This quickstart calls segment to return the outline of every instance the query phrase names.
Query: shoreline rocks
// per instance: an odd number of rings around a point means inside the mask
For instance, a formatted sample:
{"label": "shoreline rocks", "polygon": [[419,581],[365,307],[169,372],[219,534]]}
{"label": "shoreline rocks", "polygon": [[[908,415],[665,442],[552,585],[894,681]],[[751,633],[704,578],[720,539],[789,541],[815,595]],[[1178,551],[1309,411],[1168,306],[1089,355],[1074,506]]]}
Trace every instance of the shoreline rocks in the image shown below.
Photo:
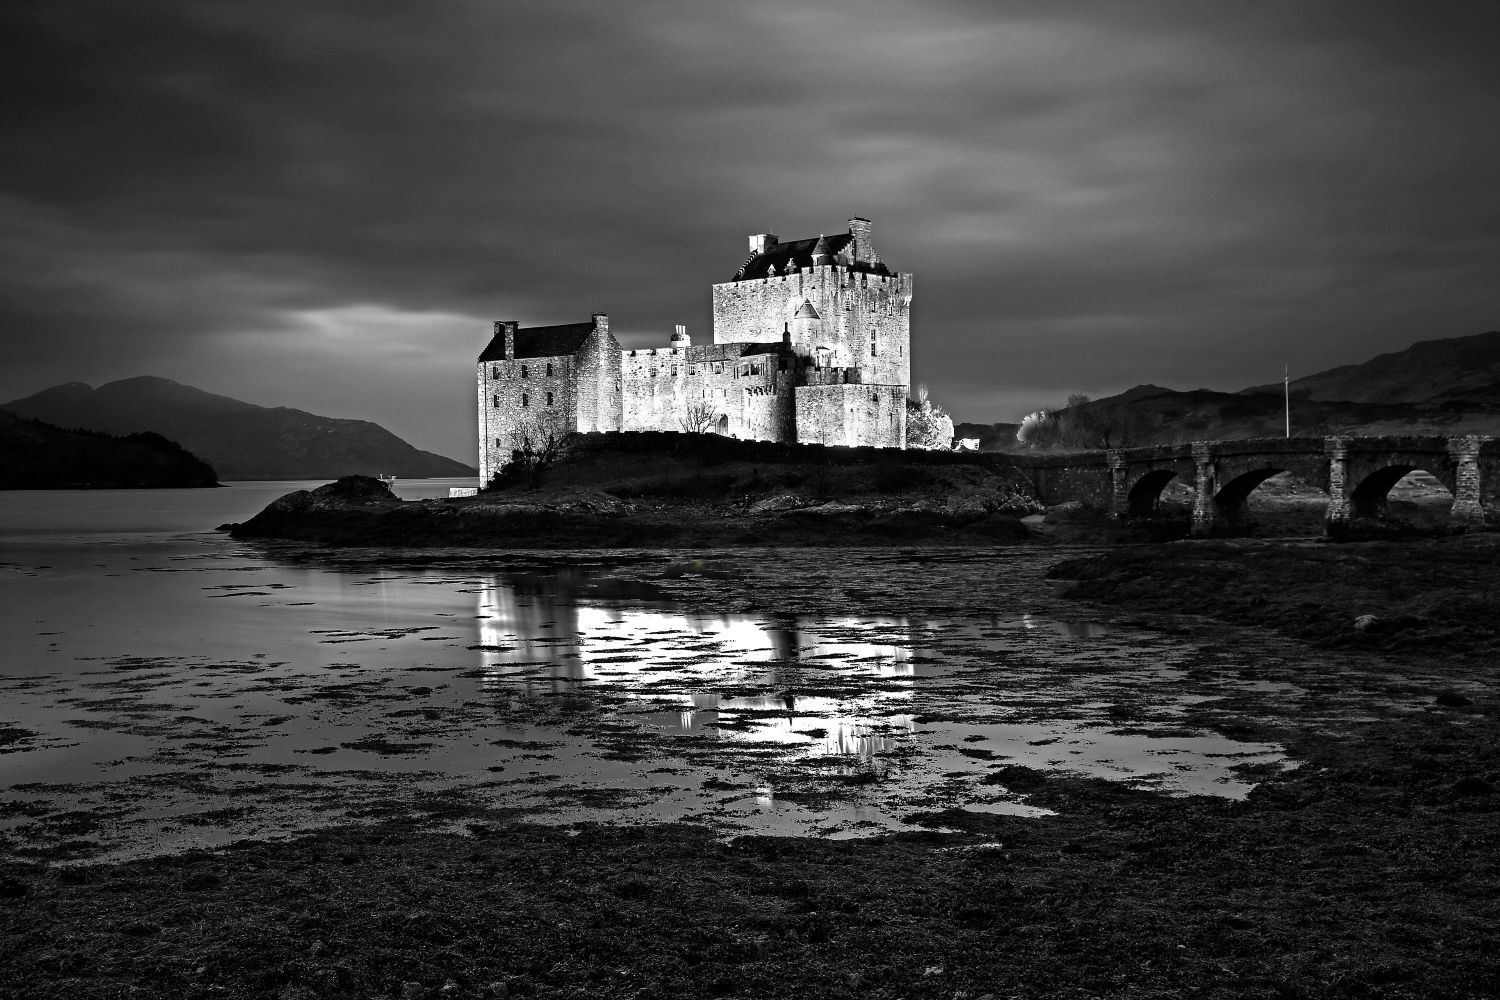
{"label": "shoreline rocks", "polygon": [[794,495],[779,495],[759,501],[631,503],[606,492],[575,487],[550,491],[484,493],[474,497],[401,501],[382,480],[353,475],[321,487],[286,494],[243,523],[223,527],[236,539],[277,539],[345,546],[461,546],[539,548],[626,547],[645,545],[801,546],[907,544],[1015,544],[1035,537],[1019,518],[971,500],[949,504],[888,500],[857,503],[840,500],[810,501]]}

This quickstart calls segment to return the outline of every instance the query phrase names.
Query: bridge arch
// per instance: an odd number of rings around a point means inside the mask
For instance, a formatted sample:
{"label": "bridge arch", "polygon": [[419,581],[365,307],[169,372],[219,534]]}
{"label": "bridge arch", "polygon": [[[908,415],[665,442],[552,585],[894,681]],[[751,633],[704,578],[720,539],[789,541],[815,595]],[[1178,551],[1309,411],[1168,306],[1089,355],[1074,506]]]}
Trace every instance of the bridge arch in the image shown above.
{"label": "bridge arch", "polygon": [[1427,472],[1440,482],[1451,496],[1455,493],[1456,481],[1451,466],[1445,468],[1437,463],[1412,464],[1406,460],[1367,471],[1360,479],[1355,479],[1350,495],[1350,510],[1354,516],[1377,517],[1386,512],[1390,493],[1393,487],[1412,472]]}
{"label": "bridge arch", "polygon": [[1147,516],[1156,512],[1161,494],[1170,481],[1178,476],[1177,471],[1171,468],[1154,468],[1148,470],[1136,479],[1127,493],[1127,513],[1131,516]]}
{"label": "bridge arch", "polygon": [[1277,475],[1290,470],[1280,468],[1266,467],[1245,472],[1221,484],[1214,497],[1216,505],[1223,511],[1240,510],[1245,509],[1249,497],[1261,484]]}
{"label": "bridge arch", "polygon": [[[1051,504],[1077,498],[1099,503],[1115,515],[1147,515],[1157,512],[1164,489],[1175,480],[1194,486],[1193,534],[1205,534],[1245,513],[1248,499],[1265,482],[1283,471],[1327,493],[1326,529],[1335,535],[1353,514],[1382,514],[1393,485],[1418,469],[1433,476],[1451,495],[1450,519],[1457,524],[1472,525],[1500,522],[1500,440],[1482,435],[1450,437],[1407,435],[1370,437],[1340,436],[1180,443],[1068,455],[1028,457],[1010,461],[1031,471],[1038,497]],[[1436,498],[1430,493],[1419,501],[1428,507]]]}

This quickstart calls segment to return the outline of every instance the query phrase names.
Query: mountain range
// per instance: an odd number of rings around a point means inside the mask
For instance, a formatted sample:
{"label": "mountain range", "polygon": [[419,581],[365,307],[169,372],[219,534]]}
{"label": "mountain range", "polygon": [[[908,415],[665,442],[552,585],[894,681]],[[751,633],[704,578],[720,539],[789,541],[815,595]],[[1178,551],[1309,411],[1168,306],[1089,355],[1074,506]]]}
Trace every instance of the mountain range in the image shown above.
{"label": "mountain range", "polygon": [[[1292,397],[1323,401],[1345,401],[1388,404],[1414,404],[1454,409],[1471,405],[1500,406],[1500,330],[1471,336],[1424,341],[1397,352],[1385,353],[1360,364],[1341,366],[1291,381],[1290,386]],[[1280,383],[1243,390],[1247,394],[1282,391]]]}
{"label": "mountain range", "polygon": [[[1338,434],[1500,434],[1500,330],[1470,336],[1430,340],[1356,364],[1344,365],[1293,380],[1289,385],[1291,433],[1299,437]],[[1060,409],[1053,415],[1066,429],[1061,444],[1074,447],[1122,447],[1212,439],[1279,437],[1286,433],[1287,407],[1281,382],[1229,392],[1202,389],[1179,391],[1153,385],[1140,385],[1119,394]],[[957,437],[978,438],[983,450],[1007,450],[1022,447],[1015,439],[1018,423],[979,424],[962,422],[955,427]]]}
{"label": "mountain range", "polygon": [[205,391],[164,378],[143,376],[92,387],[79,381],[61,385],[0,405],[0,409],[65,428],[80,428],[119,436],[149,431],[173,440],[212,465],[225,480],[329,479],[352,474],[385,474],[408,478],[476,476],[476,469],[440,455],[418,449],[384,428],[369,421],[326,417],[287,407],[265,407]]}

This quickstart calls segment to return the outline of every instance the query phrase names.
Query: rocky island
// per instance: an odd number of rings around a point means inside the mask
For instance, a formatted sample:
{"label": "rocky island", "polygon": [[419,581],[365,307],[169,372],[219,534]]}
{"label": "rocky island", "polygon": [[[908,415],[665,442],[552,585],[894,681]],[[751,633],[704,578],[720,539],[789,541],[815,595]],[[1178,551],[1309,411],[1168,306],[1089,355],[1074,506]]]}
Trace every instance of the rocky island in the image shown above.
{"label": "rocky island", "polygon": [[557,465],[469,497],[402,502],[378,479],[353,475],[314,490],[288,494],[231,531],[238,538],[280,539],[348,546],[396,545],[549,548],[641,546],[766,546],[1012,543],[1031,536],[1021,518],[1041,512],[1019,475],[955,453],[860,449],[828,449],[764,442],[742,442],[711,435],[643,434],[579,435]]}

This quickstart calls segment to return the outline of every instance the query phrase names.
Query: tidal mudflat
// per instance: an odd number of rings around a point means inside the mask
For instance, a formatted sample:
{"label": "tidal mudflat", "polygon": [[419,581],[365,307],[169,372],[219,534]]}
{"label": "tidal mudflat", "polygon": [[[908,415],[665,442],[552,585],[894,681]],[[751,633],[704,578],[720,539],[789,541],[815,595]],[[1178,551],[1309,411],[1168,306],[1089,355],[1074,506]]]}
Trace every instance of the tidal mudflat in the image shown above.
{"label": "tidal mudflat", "polygon": [[[1243,797],[1259,775],[1290,765],[1279,743],[1230,738],[1205,721],[1202,706],[1221,698],[1286,694],[1233,677],[1187,682],[1195,647],[1159,630],[1065,618],[1043,580],[1040,553],[941,551],[920,556],[863,552],[614,552],[535,555],[445,552],[328,554],[231,542],[218,535],[11,544],[1,597],[18,623],[0,683],[5,739],[0,838],[14,857],[116,859],[353,822],[412,817],[450,828],[479,812],[499,810],[537,823],[695,821],[723,838],[746,833],[851,837],[908,828],[916,817],[952,808],[1030,815],[1046,812],[1002,779],[1013,765],[1114,780],[1167,793]],[[983,606],[894,612],[922,601],[878,592],[892,584],[918,592],[932,575],[972,575]]]}
{"label": "tidal mudflat", "polygon": [[1500,972],[1499,726],[1496,722],[1494,543],[1484,537],[1353,545],[1233,542],[1089,549],[1051,547],[486,553],[264,547],[156,529],[92,533],[60,549],[36,533],[6,536],[1,590],[9,629],[0,742],[5,857],[0,865],[0,981],[18,997],[878,997],[1490,997]]}

